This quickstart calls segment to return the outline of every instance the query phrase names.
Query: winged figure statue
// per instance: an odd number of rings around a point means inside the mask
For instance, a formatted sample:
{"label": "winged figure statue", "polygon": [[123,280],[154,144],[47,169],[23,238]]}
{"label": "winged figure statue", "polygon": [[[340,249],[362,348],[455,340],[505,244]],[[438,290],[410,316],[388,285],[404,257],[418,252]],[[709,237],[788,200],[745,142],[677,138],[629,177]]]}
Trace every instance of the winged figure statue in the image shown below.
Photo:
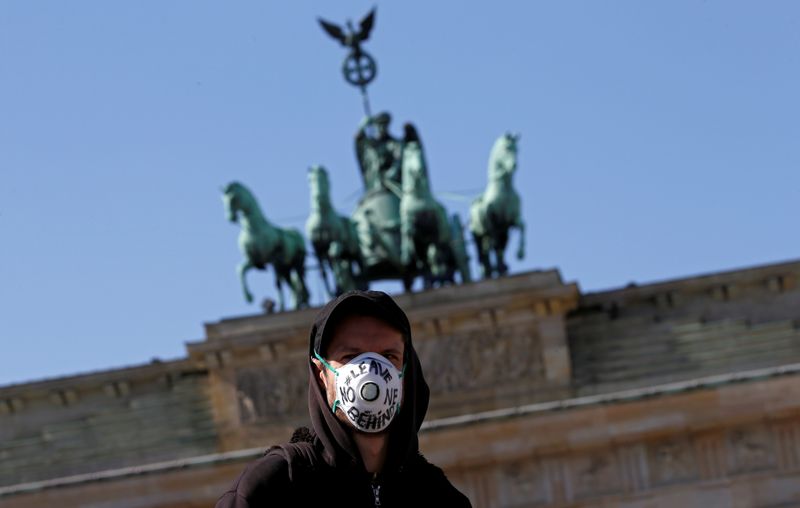
{"label": "winged figure statue", "polygon": [[368,39],[374,24],[375,14],[375,7],[359,22],[359,28],[357,32],[354,28],[352,22],[348,20],[347,25],[347,32],[340,26],[322,19],[318,17],[318,20],[323,29],[327,33],[334,39],[339,41],[344,46],[350,48],[354,56],[358,57],[362,53],[360,44]]}

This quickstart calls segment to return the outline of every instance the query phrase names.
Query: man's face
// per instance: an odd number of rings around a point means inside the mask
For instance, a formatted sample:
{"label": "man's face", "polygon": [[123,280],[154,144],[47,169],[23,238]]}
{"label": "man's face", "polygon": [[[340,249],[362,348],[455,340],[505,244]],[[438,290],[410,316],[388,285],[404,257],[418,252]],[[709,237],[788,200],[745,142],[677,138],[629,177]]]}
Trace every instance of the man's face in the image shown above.
{"label": "man's face", "polygon": [[[339,323],[329,341],[326,350],[322,355],[331,366],[337,369],[364,352],[372,352],[380,354],[392,363],[397,370],[402,370],[404,357],[404,340],[400,332],[384,322],[376,318],[367,316],[350,316],[345,318]],[[318,372],[318,382],[326,394],[329,407],[333,405],[336,398],[334,373],[324,367],[318,359],[313,359]],[[350,425],[344,414],[339,409],[336,416],[342,421]]]}

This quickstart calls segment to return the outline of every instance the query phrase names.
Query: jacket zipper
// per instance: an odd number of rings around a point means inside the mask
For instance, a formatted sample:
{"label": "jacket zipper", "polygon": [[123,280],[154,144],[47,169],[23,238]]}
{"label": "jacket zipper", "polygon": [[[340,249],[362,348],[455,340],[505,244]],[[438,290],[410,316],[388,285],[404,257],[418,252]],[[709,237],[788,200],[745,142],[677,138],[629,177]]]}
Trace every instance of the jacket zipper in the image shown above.
{"label": "jacket zipper", "polygon": [[381,485],[376,483],[372,483],[372,489],[374,497],[374,506],[377,508],[381,506],[380,495],[380,493]]}

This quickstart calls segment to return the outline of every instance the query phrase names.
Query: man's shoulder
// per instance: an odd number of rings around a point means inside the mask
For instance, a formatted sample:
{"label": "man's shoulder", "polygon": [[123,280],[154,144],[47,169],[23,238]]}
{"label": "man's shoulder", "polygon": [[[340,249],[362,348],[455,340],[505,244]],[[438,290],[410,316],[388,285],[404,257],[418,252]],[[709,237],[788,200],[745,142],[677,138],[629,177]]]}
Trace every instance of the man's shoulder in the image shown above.
{"label": "man's shoulder", "polygon": [[288,483],[289,479],[289,465],[285,457],[273,451],[269,451],[264,455],[248,464],[237,480],[235,485],[237,490],[241,493],[252,493],[275,483]]}
{"label": "man's shoulder", "polygon": [[428,461],[421,453],[418,453],[411,462],[409,470],[412,474],[414,483],[428,493],[437,502],[445,503],[442,506],[467,507],[471,506],[469,499],[452,484],[442,469]]}
{"label": "man's shoulder", "polygon": [[291,498],[296,498],[298,489],[302,490],[306,482],[313,481],[313,476],[319,467],[324,464],[320,456],[319,443],[313,431],[305,427],[301,427],[295,430],[289,442],[268,448],[263,456],[249,463],[234,482],[229,490],[224,493],[217,504],[217,508],[242,508],[261,505],[269,502],[273,505],[281,506]]}
{"label": "man's shoulder", "polygon": [[428,461],[426,457],[421,452],[417,452],[409,462],[408,467],[410,470],[416,472],[416,474],[444,474],[441,468]]}
{"label": "man's shoulder", "polygon": [[223,508],[255,506],[288,490],[290,485],[289,472],[289,465],[286,459],[279,454],[270,451],[263,456],[249,463],[227,491],[222,495],[217,504],[216,508]]}

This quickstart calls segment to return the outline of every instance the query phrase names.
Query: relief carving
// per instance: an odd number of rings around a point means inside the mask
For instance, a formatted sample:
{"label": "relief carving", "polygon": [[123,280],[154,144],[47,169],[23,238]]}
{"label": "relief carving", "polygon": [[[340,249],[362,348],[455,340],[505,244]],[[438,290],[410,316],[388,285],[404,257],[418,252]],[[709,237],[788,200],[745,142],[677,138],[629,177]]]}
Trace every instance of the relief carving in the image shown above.
{"label": "relief carving", "polygon": [[577,498],[584,498],[619,492],[621,490],[620,477],[615,458],[610,451],[606,453],[596,453],[589,455],[576,457],[571,462],[571,479],[573,487],[573,495]]}
{"label": "relief carving", "polygon": [[426,379],[434,393],[447,393],[466,390],[509,382],[519,382],[522,377],[534,375],[541,378],[541,355],[539,341],[528,332],[500,328],[497,335],[489,330],[442,337],[423,342],[417,348],[425,371]]}
{"label": "relief carving", "polygon": [[306,410],[308,382],[304,371],[296,369],[294,365],[284,365],[276,364],[267,367],[259,368],[242,368],[236,372],[236,386],[240,418],[241,423],[252,423],[263,419],[278,418],[300,414]]}
{"label": "relief carving", "polygon": [[502,506],[517,507],[542,505],[548,503],[547,488],[545,484],[545,476],[537,463],[532,461],[510,463],[500,469],[498,491],[503,495]]}
{"label": "relief carving", "polygon": [[794,470],[800,468],[800,425],[794,422],[787,422],[774,426],[775,437],[776,436],[779,467],[783,470]]}
{"label": "relief carving", "polygon": [[663,485],[690,480],[697,477],[696,463],[692,447],[686,438],[673,438],[653,443],[648,446],[648,467],[653,485]]}
{"label": "relief carving", "polygon": [[728,435],[728,442],[734,473],[753,471],[770,468],[774,464],[773,451],[770,434],[764,426],[755,427],[750,427],[734,429]]}

